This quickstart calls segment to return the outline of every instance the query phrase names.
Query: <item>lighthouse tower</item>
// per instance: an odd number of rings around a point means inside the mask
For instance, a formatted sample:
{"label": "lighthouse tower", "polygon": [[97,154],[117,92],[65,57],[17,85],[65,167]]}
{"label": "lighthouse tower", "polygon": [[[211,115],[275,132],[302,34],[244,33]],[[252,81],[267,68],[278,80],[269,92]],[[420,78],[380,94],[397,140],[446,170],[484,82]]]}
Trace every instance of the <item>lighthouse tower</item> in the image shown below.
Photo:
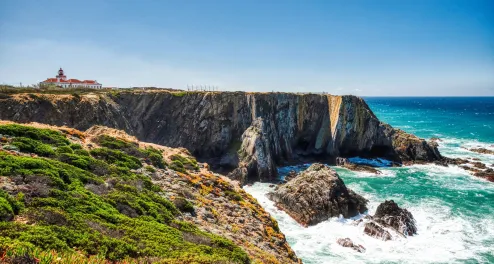
{"label": "lighthouse tower", "polygon": [[56,76],[57,80],[57,82],[64,81],[66,81],[66,75],[65,77],[64,72],[62,68],[60,68],[58,72],[58,75]]}

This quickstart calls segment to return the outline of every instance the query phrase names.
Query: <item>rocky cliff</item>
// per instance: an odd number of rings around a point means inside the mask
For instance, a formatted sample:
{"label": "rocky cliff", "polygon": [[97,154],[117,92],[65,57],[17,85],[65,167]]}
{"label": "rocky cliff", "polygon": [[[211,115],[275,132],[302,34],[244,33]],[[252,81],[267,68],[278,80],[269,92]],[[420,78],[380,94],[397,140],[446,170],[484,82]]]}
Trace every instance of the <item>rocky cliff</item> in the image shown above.
{"label": "rocky cliff", "polygon": [[171,148],[150,143],[142,142],[122,131],[100,126],[94,126],[84,132],[65,127],[59,127],[36,123],[20,125],[0,120],[0,263],[195,263],[301,263],[279,229],[278,224],[251,195],[247,194],[237,183],[224,176],[210,172],[206,163],[198,163],[184,148]]}
{"label": "rocky cliff", "polygon": [[22,122],[36,121],[56,125],[65,125],[83,130],[95,125],[103,125],[123,130],[141,140],[173,147],[184,147],[201,160],[206,161],[216,169],[235,170],[229,175],[241,181],[273,180],[276,176],[275,165],[307,159],[322,160],[333,164],[336,157],[362,156],[369,157],[383,157],[399,163],[414,161],[433,161],[442,159],[435,145],[380,122],[362,99],[354,96],[339,96],[316,94],[269,93],[223,92],[194,92],[140,91],[130,90],[126,91],[79,95],[59,94],[17,94],[0,96],[0,119]]}

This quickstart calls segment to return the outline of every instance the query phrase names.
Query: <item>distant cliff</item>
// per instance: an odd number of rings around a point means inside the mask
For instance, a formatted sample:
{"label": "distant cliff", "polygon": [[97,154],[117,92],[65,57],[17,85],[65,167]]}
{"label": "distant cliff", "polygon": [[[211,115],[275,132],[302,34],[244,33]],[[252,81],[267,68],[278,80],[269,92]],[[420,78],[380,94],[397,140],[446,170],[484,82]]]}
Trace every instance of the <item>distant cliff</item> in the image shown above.
{"label": "distant cliff", "polygon": [[276,166],[288,162],[295,162],[307,159],[323,160],[332,164],[336,157],[362,156],[371,157],[383,157],[399,163],[414,161],[429,162],[442,159],[435,145],[383,123],[378,120],[363,99],[353,96],[339,96],[315,94],[222,92],[121,91],[97,94],[74,95],[62,94],[24,94],[4,95],[0,96],[0,119],[22,122],[36,121],[59,126],[64,125],[84,130],[94,125],[103,125],[123,130],[141,140],[173,147],[185,147],[200,159],[208,161],[213,167],[235,170],[229,175],[241,181],[271,180],[276,177]]}

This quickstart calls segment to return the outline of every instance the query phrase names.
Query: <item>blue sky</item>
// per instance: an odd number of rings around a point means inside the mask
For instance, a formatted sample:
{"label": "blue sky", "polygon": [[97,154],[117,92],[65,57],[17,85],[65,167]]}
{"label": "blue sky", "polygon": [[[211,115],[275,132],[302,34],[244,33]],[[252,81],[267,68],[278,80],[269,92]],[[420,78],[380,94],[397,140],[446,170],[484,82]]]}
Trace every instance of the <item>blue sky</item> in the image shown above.
{"label": "blue sky", "polygon": [[0,4],[0,83],[35,83],[55,75],[58,67],[62,66],[69,78],[95,79],[107,86],[150,86],[186,88],[187,84],[201,84],[216,85],[225,90],[312,92],[382,96],[494,95],[494,1],[467,0],[363,1],[313,1],[201,0],[163,1],[99,0],[74,1],[2,0]]}

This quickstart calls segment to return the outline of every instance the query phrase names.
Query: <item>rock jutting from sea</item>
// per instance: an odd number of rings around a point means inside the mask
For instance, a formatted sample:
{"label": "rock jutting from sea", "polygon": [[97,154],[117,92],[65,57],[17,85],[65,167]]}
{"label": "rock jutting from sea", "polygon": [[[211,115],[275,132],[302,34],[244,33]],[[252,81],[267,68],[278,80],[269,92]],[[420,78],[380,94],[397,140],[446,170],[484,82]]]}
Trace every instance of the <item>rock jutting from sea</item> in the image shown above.
{"label": "rock jutting from sea", "polygon": [[64,125],[84,130],[94,125],[102,125],[123,130],[141,140],[172,147],[185,147],[201,161],[209,163],[213,169],[224,173],[231,172],[230,176],[243,184],[247,182],[276,180],[277,175],[276,167],[288,163],[297,163],[305,160],[320,161],[334,165],[337,157],[376,157],[385,158],[396,163],[431,162],[443,159],[437,149],[437,145],[429,142],[379,121],[362,98],[351,96],[338,96],[323,94],[222,92],[195,92],[156,90],[126,90],[125,89],[83,94],[47,94],[33,93],[3,94],[0,98],[0,119],[22,122],[41,122],[53,125]]}
{"label": "rock jutting from sea", "polygon": [[314,225],[333,217],[337,217],[341,215],[346,218],[352,217],[367,211],[367,200],[346,187],[343,181],[336,172],[326,165],[315,163],[292,179],[286,183],[277,186],[274,192],[268,193],[268,198],[275,202],[276,206],[280,209],[283,210],[299,223],[304,226]]}
{"label": "rock jutting from sea", "polygon": [[364,221],[364,233],[373,237],[384,240],[391,240],[393,236],[392,234],[397,234],[404,237],[412,236],[417,234],[416,222],[412,214],[406,209],[401,208],[392,200],[387,200],[379,205],[373,217],[369,216]]}

